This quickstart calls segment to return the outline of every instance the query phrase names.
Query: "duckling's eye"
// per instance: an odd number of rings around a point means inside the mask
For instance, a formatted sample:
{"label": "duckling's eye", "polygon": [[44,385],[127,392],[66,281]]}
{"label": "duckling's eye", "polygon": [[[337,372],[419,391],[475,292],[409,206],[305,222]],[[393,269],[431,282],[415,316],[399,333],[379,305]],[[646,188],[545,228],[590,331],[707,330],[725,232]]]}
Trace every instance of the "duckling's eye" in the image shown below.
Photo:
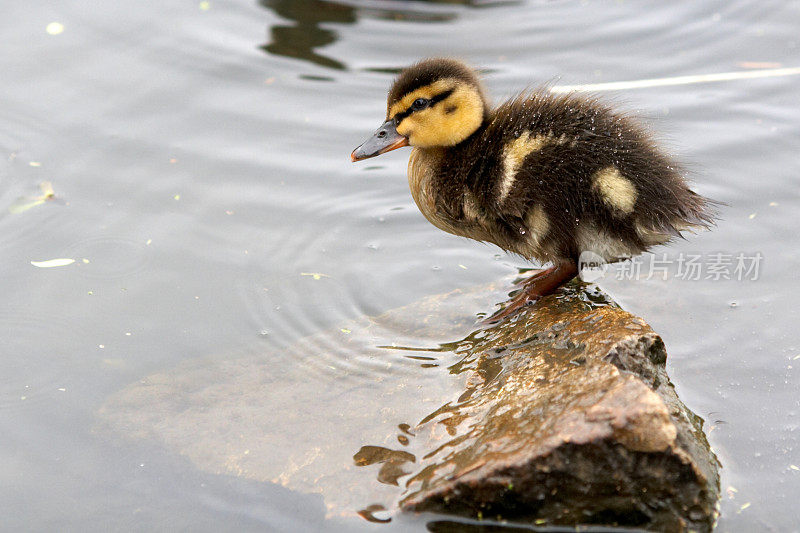
{"label": "duckling's eye", "polygon": [[430,100],[423,98],[417,98],[412,104],[412,108],[416,110],[420,110],[426,108],[429,104]]}

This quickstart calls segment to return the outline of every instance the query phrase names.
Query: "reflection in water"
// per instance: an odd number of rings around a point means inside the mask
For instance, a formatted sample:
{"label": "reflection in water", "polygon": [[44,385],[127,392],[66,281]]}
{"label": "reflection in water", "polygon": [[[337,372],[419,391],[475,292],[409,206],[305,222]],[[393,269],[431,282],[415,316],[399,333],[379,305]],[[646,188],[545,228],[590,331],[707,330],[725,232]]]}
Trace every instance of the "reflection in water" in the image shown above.
{"label": "reflection in water", "polygon": [[391,485],[398,485],[398,478],[411,473],[403,468],[404,463],[412,463],[416,462],[416,458],[413,454],[399,450],[393,450],[379,446],[372,446],[368,445],[361,448],[353,457],[354,463],[358,466],[366,466],[374,464],[382,464],[377,477],[379,482]]}
{"label": "reflection in water", "polygon": [[274,11],[278,15],[295,23],[270,27],[271,41],[260,48],[271,54],[306,60],[321,66],[341,70],[345,70],[345,65],[339,61],[315,52],[314,49],[328,45],[338,40],[335,31],[319,27],[319,23],[330,23],[351,24],[356,21],[355,8],[343,4],[318,0],[259,0],[261,5]]}
{"label": "reflection in water", "polygon": [[379,523],[386,523],[391,522],[391,518],[381,518],[375,515],[379,512],[384,512],[388,510],[382,505],[378,504],[373,504],[368,506],[364,509],[357,511],[357,514],[366,520],[370,522]]}
{"label": "reflection in water", "polygon": [[[321,24],[331,23],[338,24],[354,24],[359,15],[371,18],[401,22],[443,23],[455,20],[458,14],[454,11],[420,7],[421,2],[415,2],[416,6],[412,7],[402,2],[367,1],[353,2],[318,0],[259,0],[260,5],[274,12],[291,23],[275,25],[270,28],[270,41],[259,48],[268,53],[308,61],[320,66],[340,70],[346,70],[345,63],[317,52],[317,49],[336,42],[338,35],[337,31],[320,27]],[[466,0],[426,0],[428,4],[462,5],[476,7],[505,4],[515,2],[505,2]]]}

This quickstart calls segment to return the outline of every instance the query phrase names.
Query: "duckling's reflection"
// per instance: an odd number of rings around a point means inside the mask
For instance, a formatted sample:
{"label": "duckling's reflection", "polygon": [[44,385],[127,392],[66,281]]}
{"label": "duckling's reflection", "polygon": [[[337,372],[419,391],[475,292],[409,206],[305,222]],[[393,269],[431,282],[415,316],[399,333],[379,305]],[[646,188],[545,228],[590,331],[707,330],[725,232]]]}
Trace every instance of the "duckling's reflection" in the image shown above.
{"label": "duckling's reflection", "polygon": [[336,42],[338,35],[338,31],[319,27],[322,23],[351,24],[355,23],[359,15],[378,19],[398,21],[437,23],[448,22],[457,19],[457,13],[453,11],[428,11],[420,7],[420,3],[458,5],[474,7],[503,4],[508,2],[489,2],[477,0],[423,0],[413,7],[403,2],[365,1],[354,2],[323,0],[259,0],[259,5],[272,11],[281,17],[293,23],[275,25],[270,28],[270,42],[259,47],[267,53],[304,60],[325,67],[345,71],[346,65],[336,59],[318,53],[314,50]]}

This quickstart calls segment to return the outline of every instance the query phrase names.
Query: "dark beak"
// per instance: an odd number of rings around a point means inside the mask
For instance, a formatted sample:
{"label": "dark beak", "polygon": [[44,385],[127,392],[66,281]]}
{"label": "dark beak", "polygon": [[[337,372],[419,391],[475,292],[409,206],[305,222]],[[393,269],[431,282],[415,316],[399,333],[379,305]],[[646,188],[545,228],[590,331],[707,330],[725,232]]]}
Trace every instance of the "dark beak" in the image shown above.
{"label": "dark beak", "polygon": [[353,162],[373,157],[392,150],[408,145],[408,139],[397,132],[394,120],[390,119],[383,123],[373,136],[353,151],[351,157]]}

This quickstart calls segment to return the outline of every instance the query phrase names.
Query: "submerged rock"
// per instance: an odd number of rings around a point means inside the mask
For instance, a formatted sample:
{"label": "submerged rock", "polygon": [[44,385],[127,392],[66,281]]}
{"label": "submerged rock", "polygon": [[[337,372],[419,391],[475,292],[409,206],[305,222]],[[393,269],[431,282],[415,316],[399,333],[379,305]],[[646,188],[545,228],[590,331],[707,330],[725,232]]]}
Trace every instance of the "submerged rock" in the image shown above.
{"label": "submerged rock", "polygon": [[[632,526],[661,531],[710,531],[714,526],[719,489],[718,463],[702,432],[702,420],[681,404],[665,372],[666,351],[662,341],[645,322],[613,305],[596,305],[580,291],[570,290],[541,300],[506,323],[490,329],[469,347],[474,363],[469,386],[459,401],[442,409],[414,430],[418,439],[427,437],[431,450],[406,483],[407,493],[400,505],[404,510],[433,511],[477,517],[525,520],[538,525],[594,524]],[[442,426],[448,435],[442,439]]]}
{"label": "submerged rock", "polygon": [[[711,529],[718,495],[718,465],[701,430],[702,422],[678,400],[664,370],[666,354],[660,338],[641,320],[621,310],[594,288],[573,284],[497,326],[475,328],[475,313],[488,310],[505,283],[433,296],[376,317],[360,317],[276,351],[263,344],[228,354],[208,355],[144,377],[110,397],[100,410],[97,429],[158,443],[205,471],[279,484],[297,492],[322,494],[329,516],[387,522],[397,509],[441,512],[475,517],[513,519],[535,525],[618,524],[668,531]],[[445,522],[431,522],[429,528],[448,527]]]}

